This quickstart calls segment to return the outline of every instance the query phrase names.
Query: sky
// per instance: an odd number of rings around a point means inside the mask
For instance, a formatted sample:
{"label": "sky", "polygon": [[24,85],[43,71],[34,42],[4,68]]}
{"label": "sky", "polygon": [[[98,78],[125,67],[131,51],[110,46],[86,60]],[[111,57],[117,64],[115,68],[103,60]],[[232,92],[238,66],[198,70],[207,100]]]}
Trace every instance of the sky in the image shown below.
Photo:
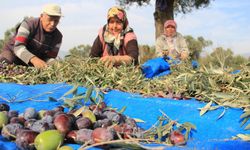
{"label": "sky", "polygon": [[[89,44],[91,46],[98,33],[99,28],[103,26],[107,22],[106,19],[108,9],[113,6],[117,5],[116,0],[42,0],[38,1],[32,0],[26,0],[22,1],[18,0],[0,0],[0,21],[1,19],[0,28],[0,39],[4,39],[4,32],[13,27],[26,16],[39,17],[43,6],[48,3],[55,3],[60,5],[64,16],[60,21],[58,28],[63,33],[63,41],[59,55],[62,57],[67,54],[69,49],[82,44]],[[191,13],[185,14],[178,14],[174,17],[177,23],[177,31],[184,35],[190,35],[196,38],[200,36],[207,40],[211,40],[214,45],[208,48],[205,53],[209,53],[216,47],[230,48],[236,54],[244,55],[250,52],[250,2],[249,0],[214,0],[208,7],[197,10],[193,10]],[[144,44],[152,46],[155,44],[155,33],[153,13],[154,11],[154,0],[152,0],[151,4],[146,6],[140,7],[136,5],[133,5],[126,10],[130,26],[134,29],[134,31],[137,36],[139,45],[144,45]]]}

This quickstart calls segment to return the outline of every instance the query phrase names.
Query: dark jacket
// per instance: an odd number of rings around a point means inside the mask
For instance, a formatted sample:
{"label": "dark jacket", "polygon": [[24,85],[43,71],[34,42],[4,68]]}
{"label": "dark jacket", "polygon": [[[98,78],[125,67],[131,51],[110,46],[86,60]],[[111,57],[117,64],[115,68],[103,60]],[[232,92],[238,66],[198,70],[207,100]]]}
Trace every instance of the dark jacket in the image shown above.
{"label": "dark jacket", "polygon": [[[138,65],[139,50],[137,40],[136,38],[128,40],[127,41],[126,43],[124,38],[124,43],[123,42],[122,46],[119,51],[119,55],[127,55],[133,58],[135,66],[136,65]],[[104,31],[105,27],[104,27],[100,29],[98,35],[95,40],[92,46],[90,54],[90,57],[103,57],[105,53],[105,43],[102,35]],[[125,34],[125,38],[127,37]],[[120,51],[125,51],[123,52]],[[131,34],[130,32],[129,34]]]}
{"label": "dark jacket", "polygon": [[39,57],[40,59],[45,60],[48,58],[53,58],[57,57],[61,44],[62,40],[62,36],[61,32],[57,29],[51,33],[45,32],[42,26],[41,22],[39,18],[26,18],[21,24],[16,27],[16,32],[15,34],[4,47],[3,51],[4,50],[8,50],[13,51],[14,55],[20,59],[25,63],[28,64],[31,58],[35,56]]}

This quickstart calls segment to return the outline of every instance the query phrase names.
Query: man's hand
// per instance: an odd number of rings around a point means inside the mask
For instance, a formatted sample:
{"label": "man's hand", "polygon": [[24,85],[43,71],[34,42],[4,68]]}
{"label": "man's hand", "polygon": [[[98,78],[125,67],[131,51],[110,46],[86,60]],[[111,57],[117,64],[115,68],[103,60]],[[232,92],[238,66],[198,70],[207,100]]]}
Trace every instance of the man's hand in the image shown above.
{"label": "man's hand", "polygon": [[32,63],[35,68],[43,68],[47,67],[47,66],[46,62],[35,56],[30,59],[30,63]]}

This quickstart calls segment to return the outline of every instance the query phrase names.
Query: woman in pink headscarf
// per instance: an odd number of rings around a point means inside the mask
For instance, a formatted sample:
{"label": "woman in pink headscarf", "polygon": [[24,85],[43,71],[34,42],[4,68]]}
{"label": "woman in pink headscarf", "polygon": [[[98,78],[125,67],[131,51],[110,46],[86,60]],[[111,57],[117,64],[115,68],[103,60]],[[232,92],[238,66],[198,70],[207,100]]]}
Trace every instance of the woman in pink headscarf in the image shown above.
{"label": "woman in pink headscarf", "polygon": [[164,33],[156,39],[156,55],[159,57],[169,56],[173,59],[176,59],[185,60],[188,58],[189,54],[189,52],[186,41],[182,35],[176,31],[177,27],[177,25],[175,21],[173,20],[167,20],[164,24]]}
{"label": "woman in pink headscarf", "polygon": [[138,60],[139,50],[137,40],[132,28],[129,27],[127,18],[126,13],[123,8],[117,7],[113,7],[109,9],[107,17],[107,24],[102,27],[99,31],[98,35],[95,40],[92,46],[90,54],[90,57],[100,57],[100,61],[104,63],[106,67],[107,66],[110,67],[114,66],[118,66],[122,64],[138,64]]}

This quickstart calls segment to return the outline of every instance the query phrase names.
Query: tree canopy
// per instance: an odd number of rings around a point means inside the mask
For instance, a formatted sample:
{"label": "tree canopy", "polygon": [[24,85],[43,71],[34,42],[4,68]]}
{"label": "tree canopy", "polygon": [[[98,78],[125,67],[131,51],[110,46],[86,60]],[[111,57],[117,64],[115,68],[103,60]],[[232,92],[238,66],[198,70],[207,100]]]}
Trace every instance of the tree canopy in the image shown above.
{"label": "tree canopy", "polygon": [[89,45],[82,45],[84,44],[80,45],[74,47],[69,50],[69,55],[74,57],[75,56],[85,57],[89,57],[90,49],[91,51],[91,46]]}
{"label": "tree canopy", "polygon": [[208,40],[206,40],[201,36],[196,39],[191,36],[192,35],[188,35],[186,36],[185,37],[185,38],[188,44],[189,52],[190,50],[190,55],[191,59],[195,59],[195,60],[199,59],[200,55],[200,54],[204,48],[209,46],[212,45],[212,41]]}
{"label": "tree canopy", "polygon": [[[152,14],[154,15],[155,27],[156,31],[155,36],[156,38],[162,33],[163,29],[163,25],[166,20],[170,19],[174,19],[174,15],[176,15],[179,13],[183,13],[185,14],[190,12],[194,9],[198,9],[207,7],[211,2],[213,0],[155,0],[155,12]],[[150,0],[116,0],[121,6],[128,7],[133,4],[137,4],[140,6],[146,5],[150,4]]]}
{"label": "tree canopy", "polygon": [[0,39],[0,53],[3,47],[5,42],[9,40],[11,38],[15,31],[15,30],[14,26],[13,28],[9,29],[6,31],[5,31],[4,35],[4,39]]}

